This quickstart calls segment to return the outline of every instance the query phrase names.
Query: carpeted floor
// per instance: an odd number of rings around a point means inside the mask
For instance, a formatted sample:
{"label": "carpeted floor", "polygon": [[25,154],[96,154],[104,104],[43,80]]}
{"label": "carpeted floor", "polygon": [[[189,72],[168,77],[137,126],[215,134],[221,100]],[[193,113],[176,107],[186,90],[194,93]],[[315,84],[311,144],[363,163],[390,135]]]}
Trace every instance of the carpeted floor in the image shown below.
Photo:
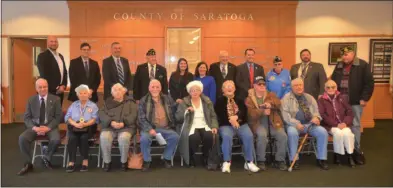
{"label": "carpeted floor", "polygon": [[257,186],[393,186],[393,121],[387,120],[376,122],[376,127],[372,129],[365,129],[362,139],[362,146],[367,159],[367,164],[363,166],[358,166],[352,169],[347,166],[336,166],[332,164],[332,154],[329,153],[330,170],[326,171],[320,170],[315,164],[315,155],[309,156],[303,155],[301,159],[301,170],[290,172],[284,172],[271,168],[268,171],[250,175],[243,170],[243,159],[239,156],[234,156],[231,174],[224,174],[218,171],[216,172],[207,171],[200,167],[193,169],[180,167],[179,159],[175,159],[175,168],[171,169],[163,169],[158,158],[153,158],[154,170],[148,173],[144,173],[137,171],[121,172],[118,168],[119,166],[118,157],[114,157],[113,164],[113,172],[106,173],[96,167],[96,159],[90,160],[90,165],[89,172],[81,173],[82,172],[67,173],[60,165],[62,161],[59,157],[52,162],[56,165],[55,170],[47,170],[42,167],[40,158],[37,160],[34,172],[22,177],[16,175],[23,164],[18,145],[18,136],[24,130],[24,126],[20,124],[2,125],[1,129],[1,162],[2,170],[1,172],[2,186],[76,186],[150,186]]}

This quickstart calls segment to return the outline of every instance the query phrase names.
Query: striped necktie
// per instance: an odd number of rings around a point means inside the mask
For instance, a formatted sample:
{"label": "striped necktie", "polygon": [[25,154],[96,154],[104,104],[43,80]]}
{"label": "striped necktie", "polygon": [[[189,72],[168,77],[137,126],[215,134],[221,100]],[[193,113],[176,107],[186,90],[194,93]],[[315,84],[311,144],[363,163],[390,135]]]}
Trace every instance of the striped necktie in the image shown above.
{"label": "striped necktie", "polygon": [[123,85],[124,85],[124,73],[122,68],[121,65],[120,59],[118,57],[116,64],[117,69],[120,83]]}

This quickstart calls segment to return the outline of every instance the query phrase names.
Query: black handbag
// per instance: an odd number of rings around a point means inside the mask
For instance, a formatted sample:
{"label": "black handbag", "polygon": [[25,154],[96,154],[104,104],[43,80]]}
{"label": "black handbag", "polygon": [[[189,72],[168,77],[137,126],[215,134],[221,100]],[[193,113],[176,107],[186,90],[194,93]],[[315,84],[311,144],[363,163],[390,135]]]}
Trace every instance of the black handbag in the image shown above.
{"label": "black handbag", "polygon": [[[77,132],[81,133],[88,132],[88,128],[90,127],[78,128],[73,126],[69,124],[68,125],[70,130],[74,131],[72,132]],[[75,122],[78,123],[79,123],[79,121]]]}
{"label": "black handbag", "polygon": [[217,136],[215,135],[213,135],[213,145],[209,153],[207,163],[207,169],[210,170],[214,171],[219,169],[220,167],[221,161],[221,157],[220,148],[219,139],[215,137]]}

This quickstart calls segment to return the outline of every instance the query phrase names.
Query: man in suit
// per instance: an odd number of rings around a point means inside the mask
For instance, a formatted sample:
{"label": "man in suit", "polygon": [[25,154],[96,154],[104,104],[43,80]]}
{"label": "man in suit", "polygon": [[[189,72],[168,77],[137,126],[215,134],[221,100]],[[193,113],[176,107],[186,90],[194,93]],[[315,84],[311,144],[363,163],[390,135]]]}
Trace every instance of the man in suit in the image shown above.
{"label": "man in suit", "polygon": [[60,136],[58,128],[62,115],[61,106],[59,97],[48,93],[48,82],[44,79],[40,78],[35,83],[37,94],[29,98],[24,116],[24,121],[26,129],[19,137],[19,146],[25,161],[24,167],[18,172],[18,175],[23,175],[28,172],[33,170],[32,157],[30,153],[31,147],[30,149],[31,144],[36,138],[38,136],[47,136],[49,139],[49,144],[48,149],[45,155],[42,159],[44,164],[47,169],[52,169],[52,166],[50,162],[51,158],[60,142]]}
{"label": "man in suit", "polygon": [[69,93],[68,100],[73,102],[79,99],[76,94],[75,89],[82,84],[88,85],[90,89],[91,101],[97,103],[98,99],[97,90],[100,84],[101,80],[101,75],[98,63],[94,59],[89,58],[90,54],[91,46],[87,43],[82,43],[80,47],[81,52],[81,56],[70,61],[69,74],[71,88]]}
{"label": "man in suit", "polygon": [[156,57],[156,53],[154,49],[150,49],[146,54],[146,56],[147,62],[138,66],[136,71],[135,76],[133,91],[133,95],[135,100],[139,103],[139,100],[148,93],[148,89],[150,82],[150,80],[155,79],[156,79],[160,82],[162,87],[162,91],[164,94],[168,94],[168,85],[167,72],[166,68],[158,64],[157,65]]}
{"label": "man in suit", "polygon": [[216,98],[222,96],[222,87],[224,81],[229,80],[235,81],[236,71],[236,66],[228,61],[229,59],[228,52],[226,51],[220,51],[219,60],[219,62],[214,63],[210,65],[209,74],[211,76],[215,79],[216,85]]}
{"label": "man in suit", "polygon": [[323,95],[324,91],[324,85],[327,80],[327,78],[326,73],[322,64],[314,62],[311,62],[311,52],[307,49],[303,49],[300,53],[300,57],[302,61],[301,63],[296,64],[292,65],[290,72],[291,78],[292,80],[296,78],[302,78],[304,81],[304,86],[305,92],[311,95],[318,101],[319,97]]}
{"label": "man in suit", "polygon": [[254,61],[255,50],[253,49],[246,49],[244,55],[245,53],[245,56],[246,62],[236,67],[236,73],[235,80],[237,96],[241,99],[244,100],[248,95],[248,90],[252,88],[253,88],[253,84],[254,78],[258,76],[263,76],[261,77],[265,78],[265,75],[263,66],[256,64]]}
{"label": "man in suit", "polygon": [[111,89],[114,84],[119,83],[121,84],[130,91],[132,87],[131,86],[131,72],[129,67],[129,63],[127,59],[123,57],[121,57],[121,46],[119,42],[113,42],[111,46],[111,51],[112,55],[109,57],[103,60],[102,69],[103,78],[104,82],[104,101],[105,99],[112,96],[111,93]]}
{"label": "man in suit", "polygon": [[58,40],[55,36],[48,36],[47,41],[47,45],[48,49],[38,55],[37,64],[38,69],[40,74],[40,77],[46,79],[48,83],[48,92],[59,97],[60,97],[60,104],[62,105],[65,90],[67,86],[68,79],[67,75],[67,71],[64,59],[64,57],[59,53],[57,51],[59,45]]}

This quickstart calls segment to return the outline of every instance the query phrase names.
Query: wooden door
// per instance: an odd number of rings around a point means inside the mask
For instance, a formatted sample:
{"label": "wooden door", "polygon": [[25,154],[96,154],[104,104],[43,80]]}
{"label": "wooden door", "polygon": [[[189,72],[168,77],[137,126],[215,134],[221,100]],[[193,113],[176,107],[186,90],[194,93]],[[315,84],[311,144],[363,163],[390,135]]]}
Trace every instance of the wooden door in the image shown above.
{"label": "wooden door", "polygon": [[39,53],[46,50],[46,39],[32,39],[16,38],[11,40],[12,48],[12,53],[13,73],[12,77],[13,91],[13,114],[12,116],[13,122],[23,122],[23,117],[25,110],[27,101],[30,96],[36,94],[35,85],[35,81],[39,76],[38,69],[36,65],[37,58]]}

